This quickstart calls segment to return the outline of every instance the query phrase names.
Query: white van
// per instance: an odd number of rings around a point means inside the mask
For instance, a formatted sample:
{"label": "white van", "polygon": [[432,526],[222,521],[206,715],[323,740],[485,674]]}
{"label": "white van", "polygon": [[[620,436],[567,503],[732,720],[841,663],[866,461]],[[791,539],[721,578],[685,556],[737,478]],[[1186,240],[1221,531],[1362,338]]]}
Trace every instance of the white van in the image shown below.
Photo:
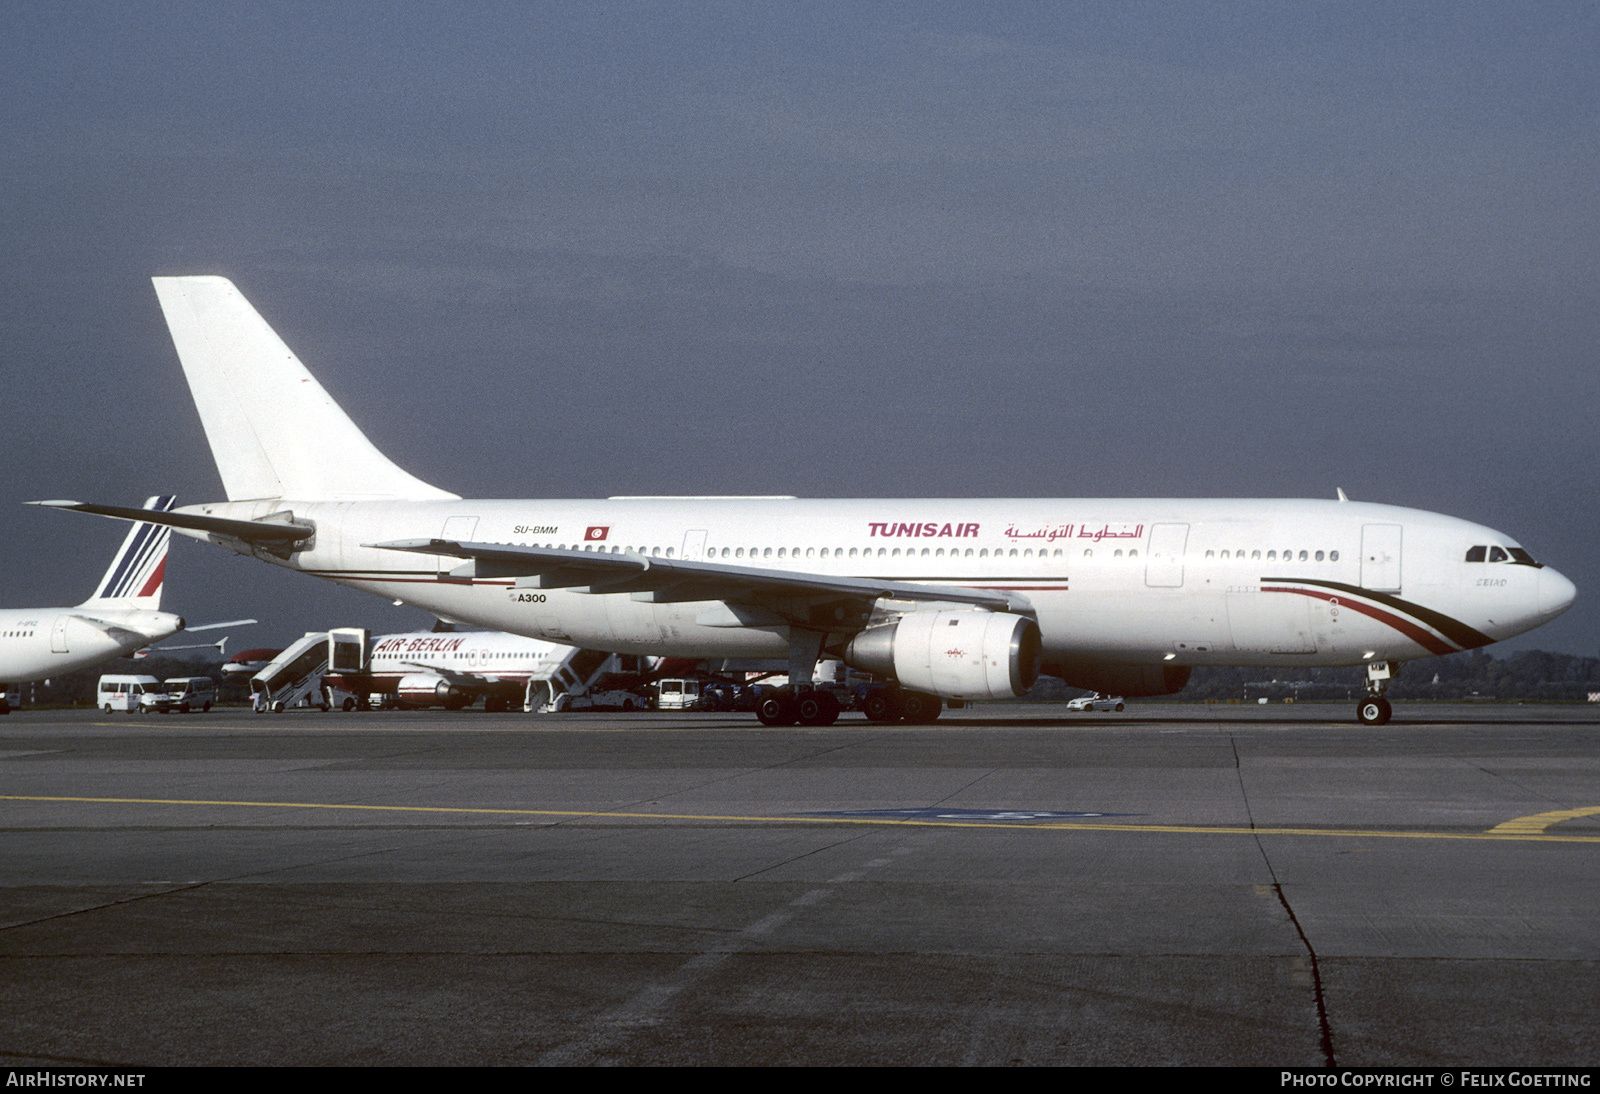
{"label": "white van", "polygon": [[123,675],[105,675],[99,678],[98,691],[98,703],[107,715],[115,711],[141,713],[157,712],[166,713],[172,709],[171,701],[162,682],[153,676]]}
{"label": "white van", "polygon": [[701,681],[694,679],[680,679],[660,679],[657,686],[657,709],[662,711],[671,710],[697,710],[700,706]]}
{"label": "white van", "polygon": [[193,710],[209,711],[215,698],[215,686],[213,680],[205,675],[191,677],[170,678],[164,683],[172,705],[180,712],[187,713]]}

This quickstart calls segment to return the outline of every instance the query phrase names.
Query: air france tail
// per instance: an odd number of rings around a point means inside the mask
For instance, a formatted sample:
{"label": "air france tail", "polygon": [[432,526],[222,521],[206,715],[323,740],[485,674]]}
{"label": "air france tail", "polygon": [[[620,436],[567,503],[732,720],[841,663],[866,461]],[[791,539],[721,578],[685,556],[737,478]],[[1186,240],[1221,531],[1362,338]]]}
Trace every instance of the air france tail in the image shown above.
{"label": "air france tail", "polygon": [[[162,525],[141,522],[133,525],[93,595],[80,606],[106,609],[159,610],[171,529]],[[174,508],[175,496],[155,496],[146,500],[142,508],[165,512]]]}
{"label": "air france tail", "polygon": [[414,478],[378,451],[229,280],[214,275],[152,278],[230,502],[276,498],[309,500],[452,499],[458,497]]}

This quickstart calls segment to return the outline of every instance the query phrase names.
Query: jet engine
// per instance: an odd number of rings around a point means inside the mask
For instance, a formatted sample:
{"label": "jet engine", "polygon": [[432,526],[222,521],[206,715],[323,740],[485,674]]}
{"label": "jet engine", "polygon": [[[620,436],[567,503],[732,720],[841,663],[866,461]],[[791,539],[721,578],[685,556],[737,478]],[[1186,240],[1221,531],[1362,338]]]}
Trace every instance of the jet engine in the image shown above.
{"label": "jet engine", "polygon": [[440,705],[457,710],[472,698],[463,690],[453,685],[443,677],[434,673],[412,673],[401,677],[398,683],[397,690],[401,702],[409,706],[424,707]]}
{"label": "jet engine", "polygon": [[847,645],[843,660],[851,666],[897,680],[903,688],[929,692],[945,698],[992,699],[1016,697],[1025,694],[1038,678],[1041,647],[1040,631],[1034,620],[1014,614],[971,610],[915,612],[903,615],[895,623],[862,631]]}

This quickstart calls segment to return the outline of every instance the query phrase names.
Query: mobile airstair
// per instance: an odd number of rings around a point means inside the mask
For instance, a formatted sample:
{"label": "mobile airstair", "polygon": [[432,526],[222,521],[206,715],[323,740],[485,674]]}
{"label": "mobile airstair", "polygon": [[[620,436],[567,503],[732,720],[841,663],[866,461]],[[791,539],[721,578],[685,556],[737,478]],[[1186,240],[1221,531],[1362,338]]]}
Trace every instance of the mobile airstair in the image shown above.
{"label": "mobile airstair", "polygon": [[631,710],[636,698],[630,694],[606,686],[615,676],[637,673],[639,658],[574,647],[569,654],[547,674],[535,676],[528,681],[524,709],[529,712],[546,713],[586,709],[598,706],[613,706]]}
{"label": "mobile airstair", "polygon": [[304,637],[290,646],[251,678],[252,704],[257,713],[280,713],[303,703],[328,709],[322,693],[323,677],[329,668],[330,632],[307,632]]}

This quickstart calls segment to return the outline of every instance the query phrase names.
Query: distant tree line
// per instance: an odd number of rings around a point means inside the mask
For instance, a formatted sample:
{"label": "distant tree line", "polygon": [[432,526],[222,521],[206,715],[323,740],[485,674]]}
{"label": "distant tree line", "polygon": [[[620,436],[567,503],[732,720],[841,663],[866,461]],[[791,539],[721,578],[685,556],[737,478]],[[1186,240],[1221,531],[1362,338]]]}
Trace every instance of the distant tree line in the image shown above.
{"label": "distant tree line", "polygon": [[[1587,701],[1591,692],[1600,693],[1600,658],[1528,650],[1497,658],[1481,649],[1442,657],[1429,657],[1405,664],[1386,694],[1393,700],[1434,700]],[[1314,668],[1224,668],[1196,667],[1186,688],[1171,698],[1178,701],[1242,699],[1354,700],[1364,693],[1365,671],[1362,667]],[[1042,678],[1027,698],[1037,701],[1060,701],[1084,693],[1052,678]]]}

